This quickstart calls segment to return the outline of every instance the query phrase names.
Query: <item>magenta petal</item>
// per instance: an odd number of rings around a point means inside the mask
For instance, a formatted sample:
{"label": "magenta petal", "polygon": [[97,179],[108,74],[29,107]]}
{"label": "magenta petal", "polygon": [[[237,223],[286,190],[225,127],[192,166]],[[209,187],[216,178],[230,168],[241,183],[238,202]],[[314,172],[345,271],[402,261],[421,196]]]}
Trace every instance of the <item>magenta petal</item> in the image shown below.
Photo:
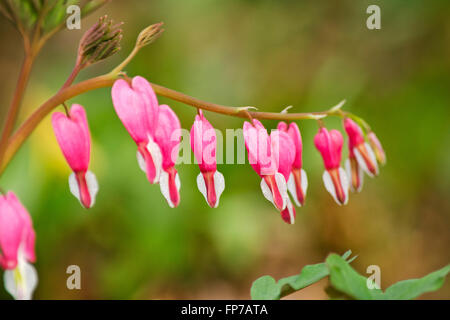
{"label": "magenta petal", "polygon": [[294,161],[295,157],[295,147],[293,142],[290,136],[286,132],[277,130],[279,131],[273,131],[270,137],[273,142],[278,140],[277,147],[273,151],[274,157],[278,157],[278,170],[285,178],[286,182],[288,181],[292,169],[292,165]]}
{"label": "magenta petal", "polygon": [[296,152],[293,167],[298,169],[302,168],[302,139],[300,131],[296,123],[292,121],[292,124],[291,122],[287,131],[293,142],[295,146],[295,150]]}
{"label": "magenta petal", "polygon": [[325,168],[328,170],[338,168],[340,164],[343,141],[342,134],[338,131],[334,129],[329,131],[325,128],[321,128],[314,138],[314,142],[316,147],[321,154],[324,162]]}
{"label": "magenta petal", "polygon": [[263,125],[257,119],[253,119],[253,125],[248,122],[244,122],[243,132],[245,144],[248,151],[248,159],[253,168],[261,177],[265,175],[272,175],[276,173],[278,168],[278,157],[274,156],[272,150],[277,147],[278,141],[272,141]]}
{"label": "magenta petal", "polygon": [[243,132],[244,140],[248,153],[248,159],[250,164],[256,172],[260,175],[260,168],[258,162],[258,130],[249,122],[245,121],[243,127]]}
{"label": "magenta petal", "polygon": [[56,138],[66,160],[73,171],[84,171],[88,169],[90,158],[90,149],[91,145],[88,125],[85,111],[81,105],[74,104],[70,111],[70,119],[64,114],[56,111],[52,116],[52,124]]}
{"label": "magenta petal", "polygon": [[160,146],[163,161],[162,162],[162,166],[164,170],[174,166],[178,156],[179,146],[181,138],[181,127],[180,122],[177,116],[173,110],[167,105],[159,105],[158,120],[158,125],[155,132],[155,142]]}
{"label": "magenta petal", "polygon": [[285,209],[283,209],[280,213],[282,218],[286,223],[290,224],[294,224],[296,215],[296,211],[289,198],[287,198],[287,203]]}
{"label": "magenta petal", "polygon": [[190,135],[190,139],[191,147],[193,151],[199,166],[201,172],[216,171],[217,167],[216,162],[216,133],[213,127],[205,117],[201,114],[196,116],[194,123],[191,129]]}
{"label": "magenta petal", "polygon": [[144,78],[139,76],[133,77],[132,84],[133,90],[140,96],[145,105],[147,116],[149,133],[153,136],[157,126],[158,110],[159,107],[157,98],[155,93],[149,82]]}
{"label": "magenta petal", "polygon": [[150,183],[154,183],[158,182],[160,170],[161,162],[161,156],[159,150],[154,150],[156,154],[151,154],[149,147],[160,149],[153,141],[148,144],[142,143],[138,144],[138,152],[144,162],[143,167],[143,172],[144,170]]}
{"label": "magenta petal", "polygon": [[24,249],[26,258],[33,263],[35,260],[34,244],[35,238],[35,234],[30,215],[20,202],[13,192],[9,192],[4,196],[0,196],[0,264],[5,269],[13,269],[17,266],[18,252],[21,247]]}
{"label": "magenta petal", "polygon": [[349,148],[353,149],[352,148],[365,142],[364,138],[363,133],[360,127],[353,120],[349,118],[345,118],[344,123],[344,128],[349,138]]}
{"label": "magenta petal", "polygon": [[8,197],[11,205],[15,210],[20,217],[21,217],[24,229],[23,234],[22,242],[24,246],[25,253],[27,260],[34,263],[36,259],[35,254],[35,237],[36,237],[32,222],[31,217],[27,210],[21,203],[13,192],[8,192]]}
{"label": "magenta petal", "polygon": [[148,102],[152,99],[144,99],[142,94],[133,90],[125,80],[120,79],[114,82],[112,89],[112,99],[115,110],[118,116],[129,133],[132,138],[137,144],[141,142],[147,142],[149,133]]}
{"label": "magenta petal", "polygon": [[10,204],[6,196],[1,196],[0,201],[0,243],[1,251],[0,256],[3,269],[14,269],[17,264],[17,260],[18,252],[22,237],[23,230],[23,226],[21,218],[16,213],[14,209]]}
{"label": "magenta petal", "polygon": [[379,163],[383,165],[386,163],[386,156],[383,148],[379,140],[373,131],[368,134],[368,139],[371,146],[375,153],[376,158]]}
{"label": "magenta petal", "polygon": [[277,129],[281,131],[287,132],[288,128],[288,124],[287,126],[286,122],[282,121],[280,121],[277,126]]}

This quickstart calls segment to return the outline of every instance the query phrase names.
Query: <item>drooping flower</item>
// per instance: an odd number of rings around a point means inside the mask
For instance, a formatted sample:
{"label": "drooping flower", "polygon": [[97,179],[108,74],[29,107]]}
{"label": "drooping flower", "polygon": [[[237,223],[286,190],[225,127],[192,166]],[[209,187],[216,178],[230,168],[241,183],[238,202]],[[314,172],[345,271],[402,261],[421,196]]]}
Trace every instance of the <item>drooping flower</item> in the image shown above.
{"label": "drooping flower", "polygon": [[368,136],[368,141],[375,153],[376,158],[378,162],[383,166],[386,162],[386,156],[383,148],[379,140],[375,134],[374,132],[369,132],[367,136]]}
{"label": "drooping flower", "polygon": [[253,118],[252,123],[248,122],[244,122],[243,131],[244,139],[248,154],[249,163],[261,178],[261,189],[266,199],[273,203],[278,210],[281,211],[285,209],[287,204],[287,188],[286,181],[282,174],[278,172],[279,158],[278,160],[279,139],[272,139],[272,134],[270,137],[263,125],[257,120]]}
{"label": "drooping flower", "polygon": [[155,141],[158,145],[161,151],[162,157],[162,168],[159,181],[161,191],[171,208],[179,206],[180,198],[179,191],[181,184],[177,170],[175,168],[175,164],[178,157],[179,147],[181,136],[181,127],[179,119],[173,110],[167,105],[159,105],[158,118],[155,133]]}
{"label": "drooping flower", "polygon": [[280,122],[277,127],[278,129],[287,133],[291,138],[294,145],[295,157],[292,166],[292,171],[289,176],[288,180],[287,187],[293,198],[297,206],[301,206],[304,205],[308,183],[306,172],[302,168],[302,139],[300,131],[296,123],[292,122],[288,125],[284,122]]}
{"label": "drooping flower", "polygon": [[[272,132],[270,138],[275,140],[277,138],[279,147],[278,150],[274,150],[274,152],[278,152],[279,165],[278,166],[278,172],[282,174],[287,184],[292,175],[293,165],[296,159],[296,150],[294,142],[290,135],[284,131],[277,130],[277,131]],[[281,212],[281,216],[284,221],[289,224],[293,224],[295,222],[296,212],[294,207],[288,195],[286,195],[286,206]],[[291,194],[294,199],[295,199],[295,194]]]}
{"label": "drooping flower", "polygon": [[53,113],[52,118],[52,124],[55,135],[61,150],[68,164],[73,172],[69,177],[69,185],[71,193],[78,199],[85,208],[90,208],[94,205],[96,195],[98,191],[98,183],[96,177],[92,172],[88,170],[90,159],[91,142],[88,124],[86,114],[84,109],[81,105],[75,104],[71,107],[68,117],[65,113],[57,112]]}
{"label": "drooping flower", "polygon": [[357,161],[359,166],[371,177],[378,175],[378,167],[375,155],[372,149],[369,144],[365,142],[363,133],[361,129],[354,121],[349,118],[345,118],[344,123],[344,128],[348,135],[349,139],[349,148],[354,155]]}
{"label": "drooping flower", "polygon": [[359,165],[353,150],[352,148],[349,148],[349,156],[345,163],[345,167],[347,174],[348,177],[351,181],[350,187],[353,193],[354,192],[359,192],[362,190],[363,182],[363,170],[360,165]]}
{"label": "drooping flower", "polygon": [[112,88],[112,99],[114,107],[119,118],[138,147],[137,154],[138,163],[141,169],[145,172],[150,183],[157,183],[159,178],[162,159],[161,152],[154,138],[158,115],[158,102],[155,94],[151,86],[146,79],[136,75],[131,82],[131,87],[125,80],[120,79],[115,82]]}
{"label": "drooping flower", "polygon": [[349,185],[346,173],[340,166],[340,163],[342,154],[343,138],[341,133],[336,130],[332,130],[328,131],[326,128],[322,127],[316,135],[314,139],[315,146],[321,154],[324,162],[325,169],[326,169],[323,175],[323,181],[328,192],[332,195],[334,199],[339,205],[346,204],[348,200],[348,193]]}
{"label": "drooping flower", "polygon": [[216,133],[213,127],[204,116],[201,110],[200,110],[198,115],[196,115],[195,120],[190,132],[190,139],[191,147],[197,160],[201,172],[197,177],[197,184],[198,188],[205,198],[211,208],[215,208],[218,206],[221,195],[225,188],[225,180],[223,174],[217,171],[216,150],[217,141],[216,140]]}
{"label": "drooping flower", "polygon": [[36,269],[31,265],[36,261],[35,250],[35,233],[30,215],[20,202],[13,192],[9,192],[5,195],[0,195],[0,266],[5,269],[4,276],[5,288],[15,299],[26,300],[30,300],[37,285],[38,279]]}

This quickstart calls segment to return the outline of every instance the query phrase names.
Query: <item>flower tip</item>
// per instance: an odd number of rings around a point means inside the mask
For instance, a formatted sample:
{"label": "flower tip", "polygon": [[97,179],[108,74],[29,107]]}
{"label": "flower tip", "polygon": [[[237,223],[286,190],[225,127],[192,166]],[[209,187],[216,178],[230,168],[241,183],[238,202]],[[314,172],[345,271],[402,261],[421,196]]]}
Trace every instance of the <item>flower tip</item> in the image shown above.
{"label": "flower tip", "polygon": [[291,225],[295,223],[296,211],[290,200],[288,200],[287,203],[286,208],[280,212],[282,218],[287,224],[291,224]]}
{"label": "flower tip", "polygon": [[197,177],[197,185],[199,190],[203,195],[206,201],[211,208],[217,208],[219,204],[220,197],[223,192],[225,188],[225,180],[223,174],[216,170],[216,171],[212,172],[208,172],[200,173]]}

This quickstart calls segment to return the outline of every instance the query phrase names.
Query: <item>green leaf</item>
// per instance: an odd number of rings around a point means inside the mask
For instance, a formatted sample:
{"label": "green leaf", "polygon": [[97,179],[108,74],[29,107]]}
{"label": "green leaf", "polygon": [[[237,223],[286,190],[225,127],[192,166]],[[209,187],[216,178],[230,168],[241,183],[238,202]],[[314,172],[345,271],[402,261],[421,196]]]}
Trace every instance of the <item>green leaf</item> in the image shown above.
{"label": "green leaf", "polygon": [[[277,283],[273,277],[267,275],[259,278],[253,282],[251,289],[251,297],[255,300],[277,300],[289,294],[302,289],[324,278],[330,274],[325,263],[318,263],[320,264],[308,265],[301,270],[300,274],[280,279]],[[351,249],[342,255],[344,262],[351,254]]]}
{"label": "green leaf", "polygon": [[66,17],[66,11],[67,7],[73,4],[77,4],[79,1],[71,1],[73,0],[67,1],[68,0],[60,1],[53,1],[49,5],[50,8],[44,20],[43,24],[43,28],[44,32],[49,32],[63,23]]}
{"label": "green leaf", "polygon": [[111,0],[90,0],[86,2],[86,4],[82,7],[81,12],[81,13],[83,17],[96,10]]}
{"label": "green leaf", "polygon": [[369,289],[367,285],[367,278],[359,274],[350,266],[348,262],[341,257],[335,254],[331,254],[326,261],[330,274],[330,281],[332,286],[339,291],[355,299],[362,300],[373,300],[377,299],[394,300],[403,299],[401,300],[413,299],[424,293],[437,290],[443,285],[445,278],[450,271],[450,265],[427,275],[419,279],[412,279],[398,282],[390,287],[384,292],[379,289]]}
{"label": "green leaf", "polygon": [[385,299],[389,299],[406,300],[413,299],[419,296],[424,293],[438,290],[443,284],[447,275],[450,271],[450,265],[448,265],[441,269],[431,273],[421,278],[417,279],[413,279],[401,281],[394,284],[386,289],[385,294]]}
{"label": "green leaf", "polygon": [[31,28],[33,26],[37,19],[38,13],[32,1],[30,0],[21,0],[23,1],[14,2],[17,7],[17,11],[19,18],[27,29]]}
{"label": "green leaf", "polygon": [[278,300],[280,297],[280,289],[274,278],[270,276],[266,275],[259,278],[255,280],[251,288],[251,295],[252,299],[257,300]]}
{"label": "green leaf", "polygon": [[325,260],[330,273],[330,282],[334,288],[342,292],[355,299],[362,300],[367,300],[382,299],[383,294],[381,290],[377,289],[369,289],[367,285],[367,279],[356,272],[348,263],[348,262],[338,255],[332,254]]}

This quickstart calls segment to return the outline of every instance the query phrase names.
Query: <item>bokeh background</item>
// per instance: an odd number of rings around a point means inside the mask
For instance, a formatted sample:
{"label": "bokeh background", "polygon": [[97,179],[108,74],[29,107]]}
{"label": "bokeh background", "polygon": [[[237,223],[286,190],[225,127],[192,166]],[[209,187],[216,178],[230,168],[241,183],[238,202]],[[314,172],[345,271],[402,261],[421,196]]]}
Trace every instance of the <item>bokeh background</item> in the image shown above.
{"label": "bokeh background", "polygon": [[[226,178],[226,187],[219,209],[210,209],[197,189],[195,179],[199,171],[196,165],[180,165],[178,169],[182,182],[180,207],[170,210],[157,185],[150,185],[136,163],[136,147],[117,117],[112,106],[109,88],[83,94],[69,102],[83,104],[87,110],[93,142],[91,169],[98,177],[100,188],[95,207],[87,212],[69,192],[67,178],[70,172],[53,136],[49,116],[36,130],[0,180],[1,188],[14,190],[31,213],[37,233],[37,266],[40,282],[34,297],[40,299],[198,299],[248,298],[252,281],[265,274],[278,278],[295,274],[305,265],[323,261],[328,253],[352,250],[360,256],[352,264],[363,275],[369,265],[380,265],[382,289],[400,280],[422,276],[447,264],[450,259],[450,164],[450,3],[446,1],[359,1],[191,0],[127,1],[115,0],[81,22],[82,30],[63,30],[49,42],[37,59],[20,116],[21,121],[57,90],[69,74],[73,65],[78,41],[84,31],[104,14],[124,23],[123,48],[117,55],[84,71],[78,79],[83,79],[109,71],[129,53],[140,30],[152,23],[164,21],[166,32],[155,43],[141,51],[126,70],[129,75],[142,75],[151,81],[208,101],[235,106],[256,106],[262,110],[277,112],[292,104],[297,112],[325,110],[345,98],[345,108],[365,118],[381,139],[389,160],[377,179],[366,178],[362,194],[352,194],[346,207],[338,207],[322,185],[323,162],[312,144],[318,125],[313,121],[299,121],[304,143],[304,167],[309,177],[307,204],[298,210],[295,226],[286,225],[261,194],[258,177],[248,164],[218,166]],[[23,54],[19,35],[2,16],[0,20],[0,110],[2,120],[12,95]],[[170,104],[179,116],[184,128],[191,128],[196,109],[161,97],[159,102]],[[292,299],[327,299],[324,280],[287,298]],[[242,127],[242,119],[207,113],[208,119],[220,130]],[[366,9],[371,3],[381,6],[382,30],[368,30]],[[82,290],[68,290],[66,268],[73,263],[81,267]],[[439,291],[427,294],[421,298],[450,298],[450,280]],[[340,119],[325,119],[326,126],[341,129]],[[10,298],[1,285],[0,298]],[[267,127],[275,127],[277,122],[263,121]]]}

